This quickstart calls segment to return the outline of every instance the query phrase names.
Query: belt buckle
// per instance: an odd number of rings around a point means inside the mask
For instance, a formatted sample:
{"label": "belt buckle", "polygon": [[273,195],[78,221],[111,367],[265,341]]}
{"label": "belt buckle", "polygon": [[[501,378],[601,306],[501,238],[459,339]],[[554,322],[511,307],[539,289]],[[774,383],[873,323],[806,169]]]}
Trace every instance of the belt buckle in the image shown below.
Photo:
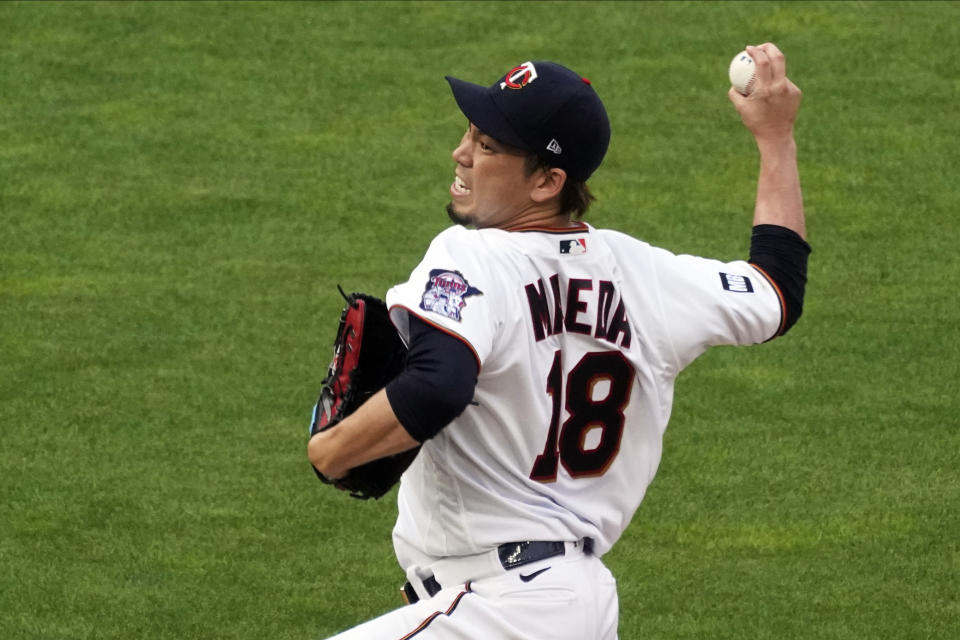
{"label": "belt buckle", "polygon": [[419,597],[409,581],[404,583],[400,589],[401,598],[406,605],[410,605],[419,601]]}
{"label": "belt buckle", "polygon": [[[407,581],[401,588],[401,597],[407,605],[419,602],[420,598],[411,582]],[[432,574],[426,578],[422,580],[422,585],[424,589],[431,598],[443,589]]]}

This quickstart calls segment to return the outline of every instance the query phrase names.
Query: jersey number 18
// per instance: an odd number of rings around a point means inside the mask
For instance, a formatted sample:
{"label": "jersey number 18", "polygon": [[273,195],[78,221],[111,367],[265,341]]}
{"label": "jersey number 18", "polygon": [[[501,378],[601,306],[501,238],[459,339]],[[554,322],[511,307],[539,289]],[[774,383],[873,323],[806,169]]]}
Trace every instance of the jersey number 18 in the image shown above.
{"label": "jersey number 18", "polygon": [[[629,401],[634,377],[634,368],[619,351],[590,352],[584,355],[567,376],[564,395],[562,352],[557,349],[547,380],[546,391],[552,400],[552,414],[544,450],[536,459],[529,478],[541,482],[556,482],[559,463],[574,478],[599,476],[605,472],[619,451],[625,420],[624,411]],[[599,428],[599,443],[587,449],[587,434]],[[600,382],[607,382],[609,386],[605,395],[598,399],[593,396]],[[570,416],[560,425],[562,405]]]}

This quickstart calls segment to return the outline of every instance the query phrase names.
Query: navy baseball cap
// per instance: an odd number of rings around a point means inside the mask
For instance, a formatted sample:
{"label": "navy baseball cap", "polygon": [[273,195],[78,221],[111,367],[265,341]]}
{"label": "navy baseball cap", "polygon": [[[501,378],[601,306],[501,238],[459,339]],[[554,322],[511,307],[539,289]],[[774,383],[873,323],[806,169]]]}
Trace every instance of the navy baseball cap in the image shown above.
{"label": "navy baseball cap", "polygon": [[605,108],[588,80],[559,64],[543,61],[528,61],[513,68],[489,88],[446,76],[460,109],[469,120],[484,133],[505,144],[535,153],[548,164],[565,170],[574,181],[586,181],[600,165],[609,146],[610,128]]}

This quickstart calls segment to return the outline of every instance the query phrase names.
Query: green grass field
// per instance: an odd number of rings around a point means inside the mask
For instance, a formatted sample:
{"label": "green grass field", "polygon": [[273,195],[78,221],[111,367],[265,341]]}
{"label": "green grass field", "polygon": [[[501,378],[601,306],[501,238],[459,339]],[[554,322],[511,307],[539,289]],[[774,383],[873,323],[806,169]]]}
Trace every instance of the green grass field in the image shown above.
{"label": "green grass field", "polygon": [[758,348],[712,350],[681,376],[661,470],[622,542],[605,558],[621,585],[621,639],[952,639],[960,636],[960,379],[958,225],[960,3],[935,3],[150,3],[0,3],[0,634],[5,639],[317,639],[397,606],[401,575],[392,555],[393,494],[378,503],[359,503],[316,482],[304,454],[308,417],[326,363],[341,302],[334,285],[381,294],[408,275],[434,234],[449,225],[443,210],[454,168],[449,154],[465,126],[442,77],[447,73],[486,84],[524,59],[554,59],[590,77],[610,112],[614,138],[606,163],[591,183],[600,200],[588,217],[595,226],[618,228],[675,251],[732,259],[746,256],[757,163],[752,141],[726,98],[726,65],[743,44],[773,40],[788,54],[788,74],[806,93],[797,131],[812,253],[805,316],[787,338]]}

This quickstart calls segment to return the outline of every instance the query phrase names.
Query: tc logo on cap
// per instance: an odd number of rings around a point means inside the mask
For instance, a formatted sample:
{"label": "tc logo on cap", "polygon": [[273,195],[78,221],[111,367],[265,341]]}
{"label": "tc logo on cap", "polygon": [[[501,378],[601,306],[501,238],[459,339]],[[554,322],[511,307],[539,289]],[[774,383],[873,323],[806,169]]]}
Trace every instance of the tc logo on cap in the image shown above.
{"label": "tc logo on cap", "polygon": [[516,67],[508,72],[505,77],[504,81],[500,83],[501,90],[507,88],[516,89],[520,89],[532,82],[538,77],[536,70],[532,62],[528,61]]}

